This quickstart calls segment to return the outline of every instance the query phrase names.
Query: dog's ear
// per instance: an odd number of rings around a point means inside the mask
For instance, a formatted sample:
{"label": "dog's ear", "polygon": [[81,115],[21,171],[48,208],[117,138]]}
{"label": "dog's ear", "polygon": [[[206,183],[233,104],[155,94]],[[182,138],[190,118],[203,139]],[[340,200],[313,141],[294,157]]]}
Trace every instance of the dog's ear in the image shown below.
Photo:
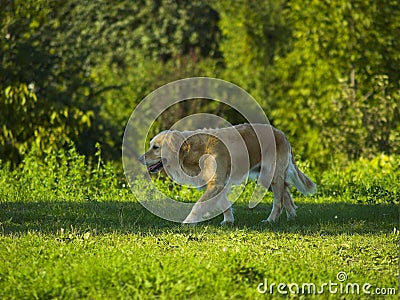
{"label": "dog's ear", "polygon": [[178,152],[182,147],[185,151],[189,150],[189,145],[187,141],[187,140],[182,133],[176,130],[173,130],[169,132],[167,137],[165,141],[173,152]]}

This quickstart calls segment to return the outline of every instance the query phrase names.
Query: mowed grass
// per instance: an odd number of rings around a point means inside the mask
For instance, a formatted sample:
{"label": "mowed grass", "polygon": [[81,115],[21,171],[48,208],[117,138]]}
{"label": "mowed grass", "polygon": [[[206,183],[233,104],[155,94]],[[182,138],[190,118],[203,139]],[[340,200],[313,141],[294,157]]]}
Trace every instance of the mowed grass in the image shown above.
{"label": "mowed grass", "polygon": [[[253,209],[249,209],[245,200],[235,204],[236,222],[234,226],[220,226],[221,216],[194,227],[169,222],[152,215],[134,199],[99,201],[90,201],[86,199],[71,201],[2,201],[0,208],[1,231],[0,248],[0,299],[77,299],[81,298],[100,299],[120,298],[125,299],[266,299],[285,296],[277,291],[278,283],[297,284],[300,288],[305,283],[314,283],[317,290],[302,289],[293,297],[320,298],[321,287],[330,282],[338,285],[332,287],[332,294],[325,285],[323,298],[344,299],[372,298],[362,292],[362,286],[369,283],[372,287],[368,291],[373,294],[377,292],[393,293],[398,290],[398,206],[393,204],[354,204],[349,200],[323,196],[309,198],[297,197],[298,217],[295,221],[287,222],[282,214],[278,223],[271,225],[260,222],[267,217],[271,207],[270,195],[264,202]],[[358,283],[361,291],[351,290],[340,292],[339,272],[346,272],[347,278],[342,284]],[[291,294],[287,285],[283,290]]]}
{"label": "mowed grass", "polygon": [[[120,168],[102,162],[98,150],[96,163],[80,155],[72,148],[67,151],[50,152],[42,159],[33,151],[26,156],[21,167],[12,171],[0,164],[0,299],[270,299],[274,298],[335,299],[375,299],[380,297],[397,299],[399,287],[399,264],[398,260],[400,173],[397,157],[380,156],[370,161],[362,160],[352,163],[343,169],[335,168],[321,174],[311,174],[318,181],[319,191],[315,196],[306,198],[294,192],[295,201],[299,208],[297,220],[288,222],[283,214],[276,224],[260,223],[270,214],[273,196],[269,192],[261,204],[252,209],[248,209],[248,202],[254,182],[250,182],[234,206],[236,219],[235,226],[220,226],[222,215],[193,227],[170,222],[154,216],[139,203],[128,187]],[[195,200],[201,194],[196,190],[178,187],[170,182],[158,179],[157,185],[165,194],[183,201]],[[135,185],[136,197],[148,197],[147,182]],[[300,167],[310,175],[307,164]]]}

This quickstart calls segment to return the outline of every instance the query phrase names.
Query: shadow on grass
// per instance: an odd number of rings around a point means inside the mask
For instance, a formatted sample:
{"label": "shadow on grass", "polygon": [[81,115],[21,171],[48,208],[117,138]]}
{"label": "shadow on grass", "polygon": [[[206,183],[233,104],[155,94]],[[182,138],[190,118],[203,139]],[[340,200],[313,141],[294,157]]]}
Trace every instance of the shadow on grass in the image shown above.
{"label": "shadow on grass", "polygon": [[[111,233],[116,232],[126,234],[132,233],[155,234],[167,231],[171,232],[184,232],[192,230],[190,226],[183,226],[179,224],[163,220],[153,215],[137,202],[120,202],[116,201],[100,202],[81,202],[44,201],[40,202],[0,202],[0,233],[4,235],[16,235],[31,232],[42,234],[55,234],[65,230],[69,231],[84,232]],[[271,204],[261,204],[251,210],[245,203],[234,205],[236,221],[234,226],[226,227],[218,225],[223,216],[218,216],[212,220],[201,223],[195,230],[212,227],[217,231],[224,230],[229,231],[242,229],[252,231],[284,232],[306,234],[336,235],[341,234],[373,234],[385,232],[392,232],[394,228],[398,228],[399,214],[399,206],[392,204],[379,204],[371,205],[340,202],[336,203],[314,203],[298,201],[298,217],[293,221],[287,221],[284,212],[277,223],[271,224],[261,223],[268,215],[271,209]]]}

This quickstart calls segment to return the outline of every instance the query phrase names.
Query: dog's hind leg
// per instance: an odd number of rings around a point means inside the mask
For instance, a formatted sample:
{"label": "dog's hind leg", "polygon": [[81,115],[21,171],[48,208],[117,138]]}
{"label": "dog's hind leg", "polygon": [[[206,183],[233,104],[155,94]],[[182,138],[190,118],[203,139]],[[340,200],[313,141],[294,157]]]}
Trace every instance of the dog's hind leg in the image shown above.
{"label": "dog's hind leg", "polygon": [[223,212],[224,218],[224,220],[219,224],[223,225],[228,224],[233,224],[234,222],[233,210],[231,206],[230,208],[229,208]]}
{"label": "dog's hind leg", "polygon": [[264,221],[263,222],[268,221],[266,222],[272,223],[276,221],[280,215],[282,211],[286,191],[285,184],[283,178],[277,177],[276,177],[272,183],[271,186],[272,191],[274,195],[273,207],[271,212],[268,218]]}
{"label": "dog's hind leg", "polygon": [[[272,181],[270,185],[269,179],[262,176],[260,176],[258,183],[267,189],[272,190],[274,196],[273,205],[272,211],[267,219],[261,222],[267,222],[271,223],[276,221],[281,214],[284,203],[285,197],[287,197],[284,176],[275,173]],[[265,171],[264,174],[268,174],[270,173]]]}
{"label": "dog's hind leg", "polygon": [[227,199],[227,195],[225,193],[221,198],[218,205],[223,213],[224,219],[221,223],[221,225],[229,224],[233,224],[234,222],[234,218],[233,214],[232,203]]}
{"label": "dog's hind leg", "polygon": [[285,189],[283,196],[283,204],[286,210],[287,219],[290,220],[294,219],[296,216],[296,210],[297,206],[294,203],[289,190],[290,186],[286,186]]}

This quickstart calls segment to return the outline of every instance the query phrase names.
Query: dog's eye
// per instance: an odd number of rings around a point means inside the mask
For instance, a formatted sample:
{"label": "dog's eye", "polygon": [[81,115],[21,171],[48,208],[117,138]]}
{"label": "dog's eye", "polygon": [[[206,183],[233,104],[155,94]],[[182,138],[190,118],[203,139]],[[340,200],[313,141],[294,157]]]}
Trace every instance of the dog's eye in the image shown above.
{"label": "dog's eye", "polygon": [[161,148],[157,145],[153,145],[154,146],[151,148],[155,150]]}

